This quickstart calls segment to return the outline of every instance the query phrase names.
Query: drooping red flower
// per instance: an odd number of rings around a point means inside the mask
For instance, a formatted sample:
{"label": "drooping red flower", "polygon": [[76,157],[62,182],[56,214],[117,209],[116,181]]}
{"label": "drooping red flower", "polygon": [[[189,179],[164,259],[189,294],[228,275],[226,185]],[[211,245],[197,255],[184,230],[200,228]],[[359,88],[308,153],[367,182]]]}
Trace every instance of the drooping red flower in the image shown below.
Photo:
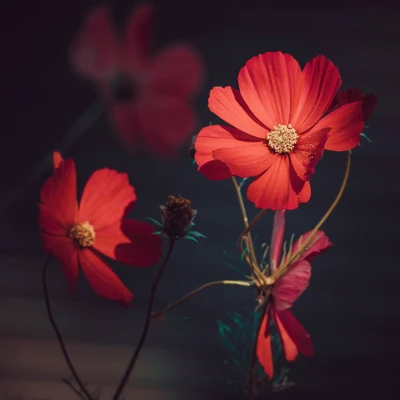
{"label": "drooping red flower", "polygon": [[[332,246],[327,236],[322,231],[318,231],[314,237],[307,251],[296,261],[290,266],[288,272],[275,283],[270,298],[268,308],[258,333],[257,346],[257,356],[268,377],[272,380],[273,374],[273,360],[271,346],[271,333],[270,322],[274,321],[283,347],[285,358],[289,361],[294,361],[299,352],[308,357],[313,356],[313,347],[310,335],[293,315],[290,309],[293,304],[308,286],[311,273],[311,267],[310,263],[316,256]],[[271,243],[270,264],[273,273],[280,264],[281,253],[285,224],[285,209],[275,212],[274,226]],[[301,236],[294,244],[292,250],[292,255],[307,238],[311,231]],[[281,262],[288,261],[285,256]]]}
{"label": "drooping red flower", "polygon": [[131,14],[128,20],[124,36],[119,38],[111,23],[108,9],[104,6],[95,9],[88,17],[72,48],[71,58],[73,66],[78,73],[91,80],[97,85],[108,106],[110,116],[123,143],[131,148],[135,147],[139,141],[144,141],[149,149],[160,155],[169,156],[182,146],[190,136],[196,124],[196,115],[190,103],[190,99],[199,87],[202,80],[203,67],[199,57],[192,47],[185,45],[173,45],[153,56],[150,50],[152,31],[153,7],[148,3],[141,3]]}
{"label": "drooping red flower", "polygon": [[331,105],[328,111],[328,113],[335,110],[339,107],[346,104],[353,102],[362,101],[363,121],[367,121],[370,117],[375,108],[378,101],[377,97],[373,93],[368,94],[364,94],[361,90],[354,88],[350,88],[349,90],[343,91],[338,92]]}
{"label": "drooping red flower", "polygon": [[213,125],[203,128],[197,137],[195,145],[195,158],[200,172],[210,179],[216,180],[225,179],[235,175],[243,178],[254,177],[253,182],[248,186],[247,196],[257,207],[276,210],[281,209],[296,209],[300,203],[307,202],[311,195],[309,180],[324,149],[336,151],[344,151],[355,147],[359,142],[363,128],[361,102],[356,102],[344,105],[323,118],[341,84],[339,72],[332,62],[323,56],[316,57],[306,64],[303,70],[291,55],[278,52],[267,52],[249,60],[239,73],[238,80],[239,90],[229,87],[216,87],[211,90],[208,102],[209,109],[219,117],[233,126]]}
{"label": "drooping red flower", "polygon": [[77,187],[75,163],[72,159],[63,160],[59,153],[54,153],[53,159],[55,168],[52,176],[48,178],[41,190],[39,221],[40,231],[45,251],[59,260],[70,287],[71,293],[75,290],[78,278],[79,265],[93,289],[99,296],[117,301],[127,306],[134,299],[132,294],[105,262],[101,254],[118,261],[135,266],[149,266],[157,262],[161,254],[161,239],[153,234],[154,230],[150,224],[125,218],[132,209],[136,200],[134,188],[130,185],[126,174],[106,168],[95,171],[86,183],[79,206],[77,200]]}

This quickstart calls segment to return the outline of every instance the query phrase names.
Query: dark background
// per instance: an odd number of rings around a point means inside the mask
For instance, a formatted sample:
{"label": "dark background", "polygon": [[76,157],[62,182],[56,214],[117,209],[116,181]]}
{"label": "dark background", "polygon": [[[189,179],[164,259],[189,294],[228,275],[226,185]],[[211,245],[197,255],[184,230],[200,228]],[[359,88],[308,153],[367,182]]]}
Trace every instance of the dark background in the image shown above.
{"label": "dark background", "polygon": [[[373,142],[362,141],[362,146],[353,151],[353,164],[348,187],[339,205],[323,228],[335,246],[314,261],[311,285],[294,307],[294,313],[312,335],[315,351],[314,359],[299,358],[291,367],[290,378],[297,383],[295,387],[274,396],[279,399],[383,399],[398,398],[399,319],[400,305],[398,249],[398,160],[400,137],[398,118],[400,66],[399,46],[400,32],[397,11],[378,1],[373,7],[363,4],[325,2],[319,6],[302,2],[187,2],[157,1],[155,48],[181,40],[194,44],[202,54],[208,69],[208,79],[196,102],[202,126],[218,119],[207,110],[208,91],[215,85],[236,85],[237,73],[249,58],[262,52],[281,50],[295,56],[302,65],[317,54],[324,54],[339,67],[344,88],[355,87],[379,97],[379,103],[369,123],[368,135]],[[97,1],[43,1],[37,2],[8,2],[1,13],[0,136],[1,221],[0,226],[0,313],[0,398],[22,395],[27,399],[48,398],[54,400],[73,399],[74,395],[58,379],[69,375],[46,317],[40,282],[41,267],[44,260],[37,225],[37,208],[40,187],[51,170],[43,171],[25,191],[15,191],[31,174],[38,161],[58,146],[75,121],[98,98],[93,86],[71,72],[68,59],[69,46],[87,13]],[[64,155],[76,159],[80,182],[84,182],[94,170],[105,166],[128,172],[138,194],[138,201],[132,216],[143,220],[149,216],[158,218],[158,205],[164,203],[169,193],[179,193],[190,198],[198,211],[197,228],[209,238],[198,243],[183,241],[178,244],[158,292],[157,303],[160,307],[205,282],[221,279],[241,279],[238,274],[225,266],[224,250],[236,255],[236,240],[243,227],[231,181],[210,182],[197,173],[185,149],[174,161],[160,160],[144,152],[131,156],[120,147],[103,115]],[[216,287],[207,290],[176,310],[172,317],[191,316],[190,323],[155,323],[126,394],[128,399],[175,399],[236,398],[226,382],[234,373],[222,363],[228,354],[218,340],[216,318],[225,318],[228,311],[254,307],[254,296],[250,289],[235,287]],[[50,272],[51,294],[57,319],[81,375],[88,381],[103,387],[108,398],[126,364],[140,331],[149,287],[157,268],[137,269],[115,264],[115,270],[137,296],[130,310],[98,298],[81,276],[76,295],[70,296],[60,267],[54,262]],[[298,235],[312,228],[333,199],[341,181],[345,165],[345,154],[325,153],[312,180],[313,195],[311,201],[288,215],[287,238],[293,231]],[[272,217],[270,211],[256,229],[261,241],[269,241]],[[113,1],[116,21],[121,21],[135,3],[131,1]],[[256,211],[249,203],[249,215],[254,216]]]}

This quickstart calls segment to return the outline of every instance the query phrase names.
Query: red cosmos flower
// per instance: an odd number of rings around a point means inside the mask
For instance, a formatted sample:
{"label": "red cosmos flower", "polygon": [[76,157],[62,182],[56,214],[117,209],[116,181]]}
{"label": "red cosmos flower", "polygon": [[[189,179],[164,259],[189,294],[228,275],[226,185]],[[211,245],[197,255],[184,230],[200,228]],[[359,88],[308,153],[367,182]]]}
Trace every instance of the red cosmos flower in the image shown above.
{"label": "red cosmos flower", "polygon": [[324,149],[336,151],[344,151],[355,147],[359,142],[363,128],[361,102],[356,102],[344,105],[323,118],[341,84],[341,80],[337,68],[323,56],[316,57],[306,64],[302,72],[298,63],[291,55],[278,52],[267,52],[249,60],[239,73],[238,80],[239,90],[229,87],[216,87],[211,90],[208,102],[210,110],[232,126],[214,125],[203,128],[198,135],[195,145],[195,157],[200,172],[210,179],[218,180],[228,178],[234,175],[245,178],[256,177],[248,187],[247,196],[258,208],[279,209],[296,209],[300,203],[309,201],[311,194],[309,180]]}
{"label": "red cosmos flower", "polygon": [[97,85],[108,106],[110,115],[123,142],[130,147],[134,147],[141,138],[150,149],[160,155],[169,155],[180,147],[186,140],[195,127],[196,119],[195,113],[189,103],[190,98],[201,84],[203,68],[198,56],[191,47],[184,45],[170,46],[153,57],[150,53],[150,46],[152,29],[153,7],[147,3],[143,3],[135,9],[129,17],[124,37],[118,38],[110,21],[108,10],[105,6],[95,9],[88,17],[72,48],[72,63],[78,73],[91,80]]}
{"label": "red cosmos flower", "polygon": [[59,153],[54,153],[54,161],[55,169],[52,176],[46,180],[41,192],[39,223],[41,236],[46,253],[58,259],[69,283],[71,292],[75,290],[78,278],[78,269],[80,265],[91,286],[99,296],[117,301],[127,306],[132,301],[133,295],[102,259],[101,253],[112,259],[131,265],[140,266],[149,266],[157,262],[161,254],[161,238],[152,234],[154,230],[149,224],[126,218],[125,217],[132,209],[136,200],[134,189],[129,183],[127,175],[107,168],[95,171],[86,183],[79,206],[77,202],[77,194],[76,171],[74,161],[69,159],[64,161]]}
{"label": "red cosmos flower", "polygon": [[375,108],[378,100],[376,96],[371,93],[366,95],[360,90],[355,88],[351,88],[346,91],[342,91],[338,92],[332,103],[330,109],[329,107],[328,113],[333,111],[339,107],[345,104],[358,101],[362,101],[363,121],[367,121],[371,115]]}
{"label": "red cosmos flower", "polygon": [[[297,356],[299,352],[310,358],[313,354],[313,348],[310,336],[289,310],[293,304],[308,286],[311,273],[310,260],[333,245],[323,231],[318,231],[312,240],[312,244],[302,256],[289,267],[288,272],[275,283],[271,295],[269,305],[258,334],[257,345],[257,356],[266,373],[271,380],[273,376],[273,359],[271,349],[271,339],[270,320],[274,321],[283,347],[285,358],[289,361],[293,361]],[[285,223],[285,210],[280,210],[275,213],[271,245],[270,266],[273,273],[280,264],[281,252]],[[297,251],[301,243],[305,241],[311,232],[311,231],[301,236],[293,245],[292,254]],[[282,261],[286,262],[286,256]]]}

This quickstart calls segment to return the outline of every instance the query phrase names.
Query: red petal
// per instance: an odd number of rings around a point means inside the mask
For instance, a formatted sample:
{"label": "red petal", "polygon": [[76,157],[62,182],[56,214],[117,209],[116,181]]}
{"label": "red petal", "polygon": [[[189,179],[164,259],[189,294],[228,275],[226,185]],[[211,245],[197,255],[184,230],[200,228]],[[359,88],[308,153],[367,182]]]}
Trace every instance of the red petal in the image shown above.
{"label": "red petal", "polygon": [[[302,254],[301,259],[304,259],[308,261],[312,261],[315,257],[329,248],[333,245],[323,231],[317,231],[312,240],[309,246],[307,246],[308,250]],[[308,231],[299,238],[294,244],[292,250],[293,255],[299,248],[308,238],[312,231]]]}
{"label": "red petal", "polygon": [[271,336],[269,318],[269,311],[265,315],[258,333],[257,344],[257,356],[260,363],[263,367],[266,374],[271,380],[274,374],[273,365],[273,361],[271,345]]}
{"label": "red petal", "polygon": [[122,140],[123,144],[130,148],[132,148],[137,144],[138,138],[140,135],[139,131],[140,127],[138,120],[137,114],[137,110],[134,103],[129,103],[127,104],[120,103],[114,104],[111,108],[111,116],[113,120],[118,137]]}
{"label": "red petal", "polygon": [[314,351],[313,346],[310,335],[298,321],[293,315],[290,310],[287,309],[275,314],[278,315],[280,321],[279,324],[282,330],[286,331],[285,334],[291,339],[287,341],[287,352],[285,348],[285,342],[284,345],[285,353],[287,360],[291,361],[292,359],[288,358],[288,356],[293,356],[292,347],[290,340],[300,353],[308,357],[312,357],[314,355]]}
{"label": "red petal", "polygon": [[61,153],[57,152],[53,152],[53,162],[54,168],[58,168],[61,162],[64,161],[62,157]]}
{"label": "red petal", "polygon": [[78,268],[79,264],[78,259],[78,249],[70,238],[66,237],[55,236],[46,234],[42,232],[41,236],[46,253],[50,254],[56,258],[60,263],[66,278],[69,284],[70,290],[72,292],[76,291],[75,290],[78,278]]}
{"label": "red petal", "polygon": [[289,269],[288,272],[275,283],[272,293],[274,297],[274,304],[279,312],[280,311],[291,307],[301,294],[305,291],[308,286],[311,275],[311,266],[308,261],[303,259],[292,264]]}
{"label": "red petal", "polygon": [[314,129],[331,128],[328,135],[328,139],[325,145],[325,149],[335,151],[343,151],[352,149],[357,146],[360,140],[360,135],[364,128],[362,108],[362,102],[353,102],[348,104],[347,104],[340,107],[320,120]]}
{"label": "red petal", "polygon": [[127,306],[129,305],[133,298],[132,294],[116,275],[104,262],[104,261],[95,254],[89,249],[83,249],[79,254],[80,263],[83,271],[90,284],[96,293],[101,297],[117,301]]}
{"label": "red petal", "polygon": [[286,311],[277,312],[273,306],[271,309],[272,314],[272,318],[273,318],[276,324],[277,330],[279,334],[286,360],[289,361],[294,361],[298,354],[298,350],[296,345],[289,334],[288,334],[286,326],[282,323],[281,318],[282,313],[285,313]]}
{"label": "red petal", "polygon": [[250,135],[260,138],[265,139],[268,133],[267,128],[263,126],[261,122],[254,116],[243,99],[239,91],[230,87],[214,87],[211,91],[208,101],[208,105],[210,110],[219,117],[236,128]]}
{"label": "red petal", "polygon": [[149,266],[155,264],[159,259],[162,253],[162,242],[160,237],[154,234],[154,229],[150,224],[129,219],[124,219],[123,221],[96,231],[96,238],[93,247],[100,252],[113,259],[133,266]]}
{"label": "red petal", "polygon": [[131,211],[136,200],[136,195],[133,187],[129,183],[128,175],[124,173],[119,173],[114,170],[105,168],[96,171],[92,174],[85,186],[82,196],[79,211],[79,221],[83,222],[87,221],[92,224],[96,232],[103,228],[117,223]]}
{"label": "red petal", "polygon": [[75,165],[73,160],[67,160],[60,163],[58,168],[53,171],[53,175],[47,179],[41,190],[39,214],[39,225],[42,232],[59,236],[66,236],[70,227],[76,222],[77,212],[76,187],[76,172]]}
{"label": "red petal", "polygon": [[297,208],[299,204],[299,194],[304,186],[304,182],[298,178],[293,168],[290,163],[290,157],[283,155],[279,155],[276,160],[266,172],[259,176],[249,185],[247,193],[248,199],[254,203],[259,208],[276,210],[285,209],[291,210]]}
{"label": "red petal", "polygon": [[194,111],[190,105],[182,101],[176,101],[163,97],[152,96],[145,99],[138,104],[138,118],[143,139],[147,145],[149,149],[158,155],[165,157],[169,157],[175,155],[183,146],[189,142],[197,122],[197,117]]}
{"label": "red petal", "polygon": [[236,147],[229,147],[217,149],[213,152],[213,158],[223,162],[227,166],[232,174],[244,178],[261,174],[269,168],[275,162],[279,155],[270,151],[269,147],[265,145],[264,141],[244,141],[236,140]]}
{"label": "red petal", "polygon": [[313,173],[315,172],[315,168],[322,155],[328,136],[329,128],[317,130],[314,128],[305,134],[299,136],[299,138],[295,148],[290,154],[291,163],[298,176],[304,181],[308,181]]}
{"label": "red petal", "polygon": [[296,128],[297,132],[303,133],[315,125],[328,109],[332,102],[341,84],[339,72],[332,62],[323,56],[317,56],[307,63],[303,71],[303,89],[300,97],[299,104],[291,124]]}
{"label": "red petal", "polygon": [[239,73],[238,81],[241,94],[250,109],[258,119],[271,129],[278,124],[282,124],[286,125],[293,120],[294,113],[297,109],[302,87],[302,75],[300,67],[298,63],[291,55],[278,52],[267,52],[249,60]]}
{"label": "red petal", "polygon": [[271,241],[270,254],[270,263],[271,273],[275,272],[280,263],[281,254],[281,250],[284,236],[285,226],[285,210],[279,210],[275,212],[273,226]]}
{"label": "red petal", "polygon": [[101,6],[93,11],[87,18],[86,23],[72,46],[71,53],[72,62],[77,72],[89,78],[102,81],[108,78],[110,73],[117,63],[117,47],[115,35],[110,21],[107,7]]}
{"label": "red petal", "polygon": [[258,143],[260,140],[244,133],[235,128],[219,125],[212,125],[202,129],[197,136],[194,146],[196,151],[195,155],[195,159],[199,167],[199,171],[205,175],[208,179],[225,179],[232,176],[225,164],[214,160],[213,154],[214,150],[222,148],[234,148],[245,143]]}
{"label": "red petal", "polygon": [[305,182],[302,190],[300,191],[299,196],[299,200],[298,198],[299,203],[306,203],[310,200],[311,196],[311,186],[309,181]]}
{"label": "red petal", "polygon": [[147,67],[150,60],[150,48],[153,25],[154,7],[146,1],[135,8],[130,15],[126,27],[125,38],[121,47],[121,56],[124,64],[129,71],[132,69]]}
{"label": "red petal", "polygon": [[363,101],[363,121],[365,121],[369,119],[377,104],[378,100],[376,96],[372,94],[368,94],[364,96]]}
{"label": "red petal", "polygon": [[199,55],[191,47],[183,45],[169,47],[153,59],[153,63],[148,72],[148,80],[146,83],[152,91],[158,94],[173,98],[182,99],[187,98],[197,90],[203,80],[204,75],[202,62]]}

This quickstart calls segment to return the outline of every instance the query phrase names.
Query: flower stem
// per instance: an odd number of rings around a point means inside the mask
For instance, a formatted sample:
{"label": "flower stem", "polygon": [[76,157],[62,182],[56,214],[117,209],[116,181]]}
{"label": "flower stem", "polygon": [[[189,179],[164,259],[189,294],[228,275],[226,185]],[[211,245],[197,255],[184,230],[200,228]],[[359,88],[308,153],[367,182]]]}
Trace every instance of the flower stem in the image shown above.
{"label": "flower stem", "polygon": [[152,313],[151,316],[153,319],[163,315],[177,306],[183,303],[196,294],[207,288],[218,285],[234,285],[250,287],[254,284],[250,281],[245,281],[223,280],[215,281],[204,284],[190,292],[178,300],[174,302],[167,307],[162,310]]}
{"label": "flower stem", "polygon": [[[42,283],[48,317],[53,328],[55,332],[60,346],[64,357],[73,376],[79,387],[81,391],[86,397],[88,400],[92,400],[92,397],[81,381],[74,367],[64,343],[61,333],[54,319],[53,315],[49,296],[48,292],[46,276],[47,270],[48,265],[50,260],[50,255],[45,262],[42,273]],[[82,394],[82,398],[85,399],[83,396]]]}
{"label": "flower stem", "polygon": [[170,238],[168,251],[162,264],[158,271],[158,272],[151,288],[149,301],[143,330],[138,344],[133,354],[126,370],[113,396],[113,400],[118,400],[131,374],[137,359],[142,349],[146,339],[150,327],[152,310],[158,285],[166,265],[172,253],[176,239]]}

